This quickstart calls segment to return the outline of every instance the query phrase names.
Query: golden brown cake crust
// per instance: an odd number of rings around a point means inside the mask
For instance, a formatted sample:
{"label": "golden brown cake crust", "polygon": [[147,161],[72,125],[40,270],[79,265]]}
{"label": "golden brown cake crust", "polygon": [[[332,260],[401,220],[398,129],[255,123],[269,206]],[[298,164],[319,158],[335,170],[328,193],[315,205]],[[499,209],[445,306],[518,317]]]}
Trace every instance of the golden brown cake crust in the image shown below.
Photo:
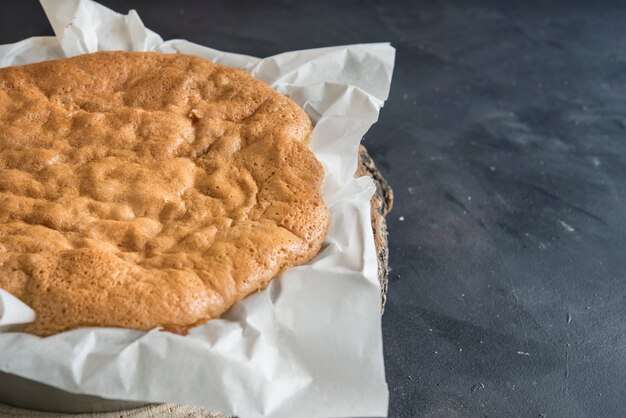
{"label": "golden brown cake crust", "polygon": [[26,331],[39,335],[49,335],[81,326],[111,326],[147,329],[159,326],[178,331],[219,316],[240,299],[264,287],[281,270],[308,261],[318,252],[328,227],[329,213],[319,192],[324,170],[306,145],[312,122],[295,103],[247,74],[191,56],[153,53],[101,52],[68,59],[0,69],[0,285],[36,310],[37,320]]}

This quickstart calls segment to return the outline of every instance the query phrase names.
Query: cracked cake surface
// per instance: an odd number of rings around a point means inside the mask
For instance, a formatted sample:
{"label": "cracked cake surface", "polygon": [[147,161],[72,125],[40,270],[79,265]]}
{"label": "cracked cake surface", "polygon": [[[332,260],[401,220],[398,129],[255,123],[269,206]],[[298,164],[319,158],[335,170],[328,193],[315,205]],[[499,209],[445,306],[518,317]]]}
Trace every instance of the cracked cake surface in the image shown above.
{"label": "cracked cake surface", "polygon": [[319,189],[325,172],[307,145],[312,121],[294,102],[248,74],[189,55],[129,52],[101,52],[66,59],[0,69],[0,286],[34,308],[38,318],[25,331],[44,336],[83,326],[112,326],[146,330],[158,326],[178,333],[221,315],[236,302],[267,285],[281,270],[309,261],[319,250],[331,219]]}

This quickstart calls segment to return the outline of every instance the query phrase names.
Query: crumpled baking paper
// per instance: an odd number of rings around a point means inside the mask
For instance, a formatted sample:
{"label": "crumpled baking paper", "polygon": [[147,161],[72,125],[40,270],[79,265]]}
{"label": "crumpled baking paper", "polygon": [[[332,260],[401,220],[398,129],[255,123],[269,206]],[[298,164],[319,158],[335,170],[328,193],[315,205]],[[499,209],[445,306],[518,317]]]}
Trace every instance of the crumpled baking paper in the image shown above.
{"label": "crumpled baking paper", "polygon": [[[377,275],[377,261],[370,219],[370,199],[375,188],[370,177],[352,178],[358,162],[357,151],[361,138],[378,117],[378,113],[388,95],[394,60],[394,50],[389,44],[364,44],[289,52],[262,59],[219,51],[183,40],[163,41],[160,36],[145,28],[135,10],[124,16],[90,0],[41,0],[43,6],[57,37],[36,37],[0,47],[0,66],[9,66],[105,50],[153,51],[193,54],[221,64],[239,68],[264,81],[302,106],[315,123],[310,146],[327,171],[322,191],[332,214],[332,223],[323,249],[311,263],[287,270],[265,290],[238,303],[221,318],[193,329],[187,337],[156,330],[147,332],[112,328],[83,328],[44,338],[18,332],[0,332],[0,370],[61,388],[67,391],[123,400],[183,403],[244,417],[363,416],[386,416],[389,397],[384,372],[379,306],[380,290]],[[5,291],[0,296],[5,302],[3,320],[10,318],[12,306]]]}
{"label": "crumpled baking paper", "polygon": [[27,324],[35,320],[35,312],[29,307],[11,294],[0,288],[0,332],[18,329],[20,325]]}

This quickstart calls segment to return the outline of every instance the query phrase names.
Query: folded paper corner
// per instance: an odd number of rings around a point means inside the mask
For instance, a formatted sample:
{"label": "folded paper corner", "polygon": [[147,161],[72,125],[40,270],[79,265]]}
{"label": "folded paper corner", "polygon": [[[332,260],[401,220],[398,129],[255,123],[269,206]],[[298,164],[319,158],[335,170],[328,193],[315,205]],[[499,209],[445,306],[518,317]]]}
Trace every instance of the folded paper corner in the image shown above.
{"label": "folded paper corner", "polygon": [[12,294],[0,288],[0,331],[4,327],[27,324],[33,322],[36,318],[35,311]]}

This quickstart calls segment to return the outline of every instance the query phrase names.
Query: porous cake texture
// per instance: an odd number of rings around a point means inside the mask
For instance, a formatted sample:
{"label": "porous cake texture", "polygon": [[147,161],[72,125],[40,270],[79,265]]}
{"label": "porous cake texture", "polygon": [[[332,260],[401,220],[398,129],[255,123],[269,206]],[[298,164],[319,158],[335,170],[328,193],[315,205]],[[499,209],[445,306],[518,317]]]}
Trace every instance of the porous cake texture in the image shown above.
{"label": "porous cake texture", "polygon": [[179,333],[222,314],[236,302],[267,285],[281,270],[307,262],[319,251],[331,217],[319,190],[325,171],[307,146],[312,121],[295,103],[248,74],[189,55],[128,52],[101,52],[67,59],[0,69],[0,286],[34,308],[38,318],[25,331],[44,336],[84,326],[113,326],[146,330],[157,326]]}

